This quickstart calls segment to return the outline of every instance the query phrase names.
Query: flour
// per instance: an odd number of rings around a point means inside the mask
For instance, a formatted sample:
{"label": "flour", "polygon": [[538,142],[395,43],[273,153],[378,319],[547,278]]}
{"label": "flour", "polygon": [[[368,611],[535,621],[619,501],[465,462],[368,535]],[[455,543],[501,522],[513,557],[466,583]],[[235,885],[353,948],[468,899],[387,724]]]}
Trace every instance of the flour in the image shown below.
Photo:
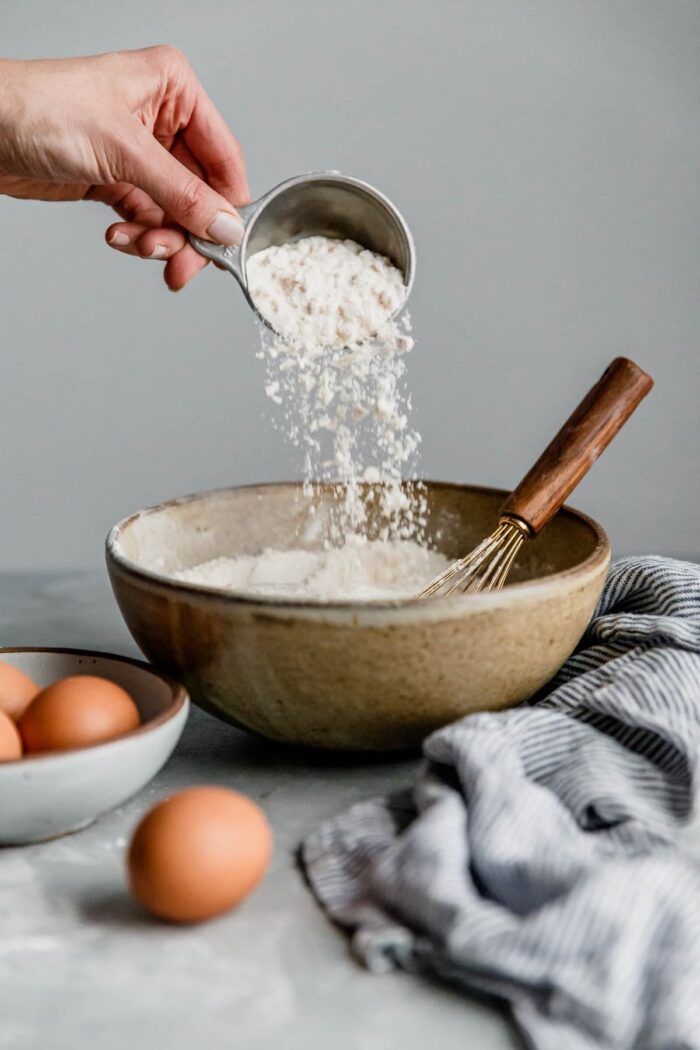
{"label": "flour", "polygon": [[[312,501],[317,482],[337,483],[343,496],[329,522],[326,543],[341,546],[347,537],[364,533],[370,510],[384,519],[379,538],[420,538],[424,516],[424,497],[420,484],[402,485],[400,480],[410,475],[421,437],[408,423],[410,400],[404,385],[405,356],[413,347],[408,314],[392,319],[406,297],[402,274],[388,259],[349,240],[342,241],[316,236],[256,253],[247,262],[248,287],[254,304],[275,331],[262,327],[260,356],[267,365],[266,394],[280,409],[276,420],[288,439],[301,451],[306,491]],[[377,486],[379,495],[370,509],[365,481]]]}
{"label": "flour", "polygon": [[254,596],[323,601],[344,600],[367,601],[402,599],[414,596],[434,577],[449,565],[449,560],[443,555],[408,540],[366,540],[362,537],[353,537],[343,547],[320,551],[298,549],[282,551],[269,549],[257,556],[221,557],[175,574],[176,578],[183,581]]}
{"label": "flour", "polygon": [[[264,551],[256,555],[217,558],[174,574],[182,581],[256,596],[321,601],[346,600],[364,601],[411,598],[448,565],[446,557],[422,545],[426,498],[419,482],[406,482],[419,446],[420,436],[409,424],[410,399],[404,385],[406,355],[413,345],[408,315],[393,319],[406,298],[402,274],[389,260],[354,243],[316,236],[258,252],[246,262],[248,288],[254,304],[273,329],[262,326],[260,356],[266,367],[266,394],[277,407],[276,422],[303,455],[304,488],[309,502],[309,526],[296,549]],[[335,500],[321,494],[322,482],[330,482]],[[321,549],[309,550],[310,536]]]}
{"label": "flour", "polygon": [[326,347],[356,347],[379,335],[399,350],[408,349],[411,340],[386,322],[403,304],[405,290],[402,273],[385,257],[369,250],[350,240],[335,240],[320,236],[312,236],[295,242],[268,248],[253,255],[248,261],[246,269],[249,293],[258,310],[287,344],[310,351],[316,351]]}

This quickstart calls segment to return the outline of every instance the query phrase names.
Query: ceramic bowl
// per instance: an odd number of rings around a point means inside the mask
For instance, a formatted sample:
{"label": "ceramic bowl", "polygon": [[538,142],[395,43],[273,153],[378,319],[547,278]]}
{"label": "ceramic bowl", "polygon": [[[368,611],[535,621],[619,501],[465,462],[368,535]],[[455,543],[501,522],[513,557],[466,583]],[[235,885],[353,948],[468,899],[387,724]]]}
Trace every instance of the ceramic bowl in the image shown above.
{"label": "ceramic bowl", "polygon": [[174,749],[185,725],[189,704],[184,688],[142,662],[121,657],[70,649],[0,648],[0,659],[24,671],[41,687],[64,677],[85,674],[101,676],[120,685],[131,695],[139,710],[143,722],[139,728],[112,741],[86,748],[38,755],[0,764],[0,845],[18,845],[46,840],[86,827],[101,814],[119,805],[142,788],[162,767]]}
{"label": "ceramic bowl", "polygon": [[[113,589],[127,625],[144,654],[184,682],[194,701],[222,718],[273,739],[337,749],[386,749],[414,747],[432,730],[471,711],[508,707],[533,695],[571,654],[585,629],[601,592],[609,560],[609,542],[601,527],[577,511],[564,508],[538,539],[525,544],[508,586],[502,592],[460,596],[450,600],[323,604],[274,598],[253,598],[177,581],[172,573],[217,556],[257,553],[268,547],[319,546],[319,520],[336,497],[326,489],[312,513],[299,483],[284,483],[227,489],[183,498],[133,514],[112,529],[107,541],[107,561]],[[428,537],[451,558],[461,556],[493,529],[505,493],[497,490],[428,482]]]}

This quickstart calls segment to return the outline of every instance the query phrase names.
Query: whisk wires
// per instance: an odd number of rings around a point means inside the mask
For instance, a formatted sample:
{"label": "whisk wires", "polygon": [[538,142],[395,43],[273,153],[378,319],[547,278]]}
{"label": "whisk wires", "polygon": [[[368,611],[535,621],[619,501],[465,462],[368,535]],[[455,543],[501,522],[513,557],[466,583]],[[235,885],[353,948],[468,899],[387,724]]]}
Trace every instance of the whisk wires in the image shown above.
{"label": "whisk wires", "polygon": [[447,597],[458,591],[466,593],[500,589],[504,584],[520,547],[531,536],[527,525],[516,518],[502,517],[493,533],[477,545],[468,556],[455,562],[416,596],[420,599],[439,596]]}

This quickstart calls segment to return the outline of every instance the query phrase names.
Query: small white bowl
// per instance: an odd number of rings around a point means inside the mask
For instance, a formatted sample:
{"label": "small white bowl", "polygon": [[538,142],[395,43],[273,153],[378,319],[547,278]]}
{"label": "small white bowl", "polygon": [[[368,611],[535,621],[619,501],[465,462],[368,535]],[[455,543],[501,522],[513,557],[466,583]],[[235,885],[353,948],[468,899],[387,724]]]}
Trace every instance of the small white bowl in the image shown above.
{"label": "small white bowl", "polygon": [[0,648],[0,660],[22,670],[41,687],[68,676],[84,674],[96,675],[115,682],[128,692],[138,707],[142,722],[139,728],[112,741],[85,748],[38,755],[0,764],[0,846],[19,845],[43,841],[84,828],[105,812],[119,805],[140,790],[163,766],[178,742],[188,716],[189,700],[184,688],[143,662],[123,657],[73,649]]}

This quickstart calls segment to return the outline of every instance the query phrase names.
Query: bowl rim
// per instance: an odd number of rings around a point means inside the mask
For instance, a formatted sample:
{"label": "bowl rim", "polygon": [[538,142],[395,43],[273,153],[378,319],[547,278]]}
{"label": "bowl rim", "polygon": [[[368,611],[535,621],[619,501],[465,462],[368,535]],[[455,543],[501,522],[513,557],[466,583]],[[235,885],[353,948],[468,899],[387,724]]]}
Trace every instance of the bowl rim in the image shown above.
{"label": "bowl rim", "polygon": [[95,657],[129,665],[146,672],[159,679],[170,689],[171,696],[168,705],[160,714],[126,733],[107,741],[79,748],[68,748],[57,751],[41,752],[31,755],[23,755],[18,759],[0,762],[0,777],[4,769],[21,768],[26,769],[29,764],[56,761],[80,754],[95,754],[120,745],[126,745],[136,737],[143,736],[161,727],[170,721],[184,709],[189,708],[189,694],[183,686],[170,676],[145,661],[130,657],[96,650],[90,650],[68,647],[17,646],[0,646],[0,662],[4,655],[26,653],[66,655],[80,657]]}
{"label": "bowl rim", "polygon": [[[131,513],[115,524],[106,536],[105,547],[108,567],[117,566],[121,572],[135,579],[149,581],[180,595],[193,595],[220,602],[235,603],[250,607],[264,607],[277,610],[352,610],[361,611],[415,608],[429,604],[424,600],[412,597],[376,601],[294,599],[273,595],[251,595],[175,579],[170,575],[145,568],[124,553],[119,542],[121,534],[139,518],[203,499],[247,490],[301,488],[302,481],[273,481],[222,487],[173,498]],[[593,518],[566,504],[558,513],[565,512],[589,527],[597,542],[588,557],[570,568],[544,576],[507,585],[506,589],[509,595],[523,594],[538,588],[549,587],[553,582],[584,576],[609,560],[611,552],[610,541],[605,529]],[[506,497],[509,491],[495,487],[427,479],[416,479],[417,483],[440,489],[455,489]],[[504,591],[453,595],[448,599],[452,608],[466,602],[475,607],[491,604]]]}

